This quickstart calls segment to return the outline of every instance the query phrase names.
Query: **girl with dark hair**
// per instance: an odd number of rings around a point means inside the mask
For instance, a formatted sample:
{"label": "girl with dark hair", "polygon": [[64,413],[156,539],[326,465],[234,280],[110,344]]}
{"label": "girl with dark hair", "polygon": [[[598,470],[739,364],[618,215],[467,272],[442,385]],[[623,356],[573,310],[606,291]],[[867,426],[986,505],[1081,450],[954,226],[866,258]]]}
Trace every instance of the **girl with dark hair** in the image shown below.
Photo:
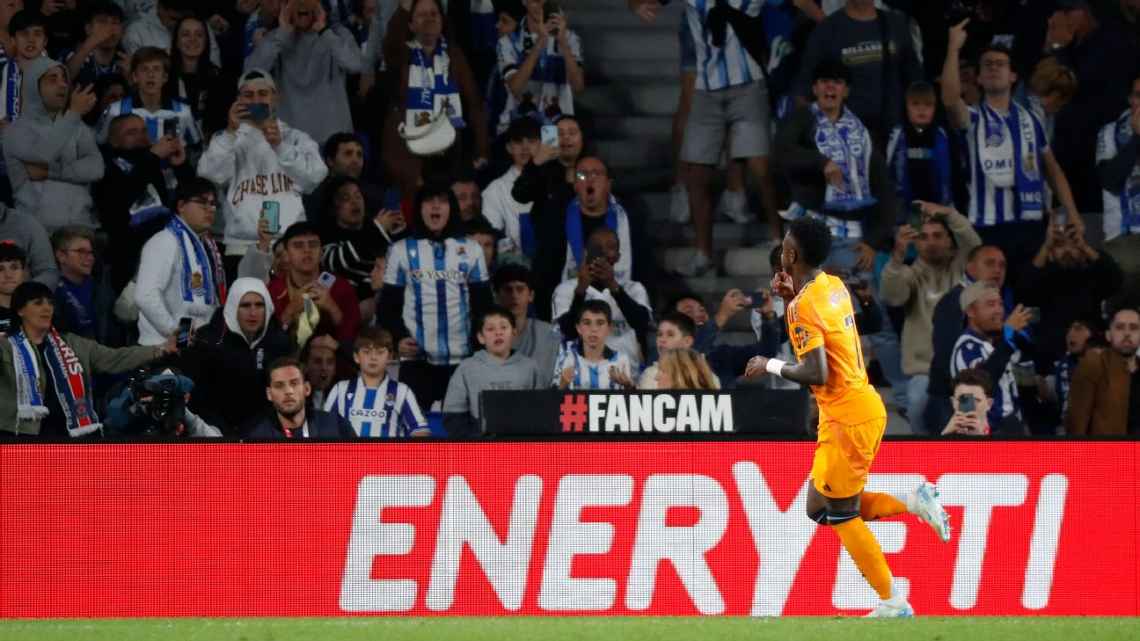
{"label": "girl with dark hair", "polygon": [[462,234],[456,198],[446,184],[438,183],[423,187],[416,196],[411,236],[393,244],[389,252],[377,315],[378,323],[395,336],[401,364],[400,379],[412,389],[421,407],[428,411],[436,400],[442,401],[451,376],[460,362],[471,354],[471,339],[474,334],[473,323],[492,303],[489,275],[480,245]]}
{"label": "girl with dark hair", "polygon": [[171,51],[171,68],[165,90],[166,94],[189,105],[196,121],[207,139],[214,132],[224,127],[228,108],[234,97],[235,92],[226,90],[231,83],[223,82],[221,70],[211,62],[211,43],[207,24],[200,17],[188,16],[178,21],[175,27]]}

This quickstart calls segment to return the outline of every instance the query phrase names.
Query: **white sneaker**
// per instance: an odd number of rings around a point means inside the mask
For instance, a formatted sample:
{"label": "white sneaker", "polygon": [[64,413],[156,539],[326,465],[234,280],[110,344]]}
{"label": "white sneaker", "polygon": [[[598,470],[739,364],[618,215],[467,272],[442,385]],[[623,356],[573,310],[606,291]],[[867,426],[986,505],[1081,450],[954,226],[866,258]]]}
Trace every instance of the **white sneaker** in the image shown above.
{"label": "white sneaker", "polygon": [[873,610],[868,614],[864,616],[867,618],[913,618],[915,613],[911,605],[903,599],[896,603],[892,603],[893,600],[883,601]]}
{"label": "white sneaker", "polygon": [[688,223],[691,219],[691,215],[689,203],[689,198],[686,186],[683,184],[674,184],[670,190],[670,204],[669,217],[672,222],[679,224],[683,224]]}
{"label": "white sneaker", "polygon": [[929,524],[935,531],[943,542],[949,542],[951,535],[950,518],[938,499],[939,493],[936,487],[928,482],[924,482],[915,489],[907,498],[907,510]]}
{"label": "white sneaker", "polygon": [[743,191],[738,192],[726,190],[722,194],[717,209],[718,214],[738,224],[747,224],[753,221],[753,215],[747,211],[747,198]]}
{"label": "white sneaker", "polygon": [[694,251],[692,257],[675,271],[682,276],[689,277],[699,277],[704,275],[712,269],[710,258],[699,251]]}

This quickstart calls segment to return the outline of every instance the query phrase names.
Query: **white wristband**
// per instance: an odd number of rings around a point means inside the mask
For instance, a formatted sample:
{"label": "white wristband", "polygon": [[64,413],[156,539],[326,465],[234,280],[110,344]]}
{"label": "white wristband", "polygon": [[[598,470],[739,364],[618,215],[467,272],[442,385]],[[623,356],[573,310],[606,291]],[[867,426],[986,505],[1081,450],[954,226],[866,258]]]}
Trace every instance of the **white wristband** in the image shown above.
{"label": "white wristband", "polygon": [[778,359],[769,359],[766,364],[766,368],[767,372],[773,375],[782,377],[781,370],[787,363]]}

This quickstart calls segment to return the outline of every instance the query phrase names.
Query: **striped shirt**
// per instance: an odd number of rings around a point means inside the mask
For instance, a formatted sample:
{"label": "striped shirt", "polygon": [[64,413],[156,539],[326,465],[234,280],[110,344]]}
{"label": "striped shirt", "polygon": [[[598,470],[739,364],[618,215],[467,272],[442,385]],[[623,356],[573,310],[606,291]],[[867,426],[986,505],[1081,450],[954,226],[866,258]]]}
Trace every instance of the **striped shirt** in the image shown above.
{"label": "striped shirt", "polygon": [[[1103,227],[1105,240],[1111,240],[1121,235],[1140,234],[1140,162],[1134,164],[1119,193],[1114,193],[1102,187],[1103,217]],[[1130,143],[1134,136],[1130,124],[1131,111],[1127,109],[1119,119],[1104,126],[1099,133],[1095,159],[1098,164],[1112,160]]]}
{"label": "striped shirt", "polygon": [[[730,25],[726,27],[724,47],[718,48],[712,45],[712,32],[707,27],[708,12],[715,6],[717,0],[687,0],[684,19],[688,21],[695,47],[696,59],[696,90],[715,91],[749,84],[763,79],[762,71],[758,63],[746,51]],[[767,0],[727,0],[728,5],[739,10],[752,17],[758,16]]]}
{"label": "striped shirt", "polygon": [[22,74],[15,57],[10,57],[1,45],[0,48],[0,118],[5,119],[10,123],[16,120],[20,112],[20,105]]}
{"label": "striped shirt", "polygon": [[[952,378],[957,376],[960,371],[971,368],[981,368],[994,352],[994,346],[979,334],[967,328],[959,337],[952,352],[950,374]],[[994,402],[987,417],[990,425],[1001,425],[1002,419],[1013,415],[1020,416],[1017,386],[1013,373],[1011,360],[994,386],[993,396]]]}
{"label": "striped shirt", "polygon": [[427,434],[429,430],[428,424],[418,405],[415,397],[407,385],[385,377],[376,388],[366,387],[361,377],[350,380],[339,381],[329,392],[322,408],[327,412],[338,414],[349,421],[357,435],[363,438],[406,438],[418,433]]}
{"label": "striped shirt", "polygon": [[[982,167],[978,146],[978,128],[984,126],[979,108],[971,106],[969,110],[969,123],[965,135],[968,153],[969,171],[969,207],[968,218],[975,227],[986,227],[1015,222],[1042,220],[1042,210],[1022,214],[1015,187],[1009,188],[996,187],[990,180]],[[1041,171],[1044,167],[1044,154],[1050,150],[1044,127],[1038,118],[1030,110],[1038,151],[1037,166]],[[1020,156],[1019,142],[1020,126],[1012,110],[1003,116],[1006,136],[1012,136],[1015,158]]]}
{"label": "striped shirt", "polygon": [[610,370],[616,368],[621,371],[632,381],[636,381],[636,373],[630,360],[626,355],[606,347],[601,361],[588,361],[583,354],[581,339],[563,343],[555,363],[552,386],[559,387],[562,373],[567,368],[573,369],[573,376],[568,390],[614,390],[621,389],[620,385],[611,379]]}
{"label": "striped shirt", "polygon": [[177,100],[164,101],[163,105],[156,111],[150,111],[143,106],[141,99],[136,96],[127,96],[107,107],[99,122],[97,137],[99,144],[106,144],[109,133],[110,124],[117,116],[129,113],[144,119],[150,143],[155,144],[163,135],[166,120],[176,120],[178,135],[188,148],[202,146],[203,137],[189,105]]}
{"label": "striped shirt", "polygon": [[469,286],[473,284],[488,282],[489,278],[482,249],[476,241],[466,238],[450,238],[440,241],[417,238],[407,238],[392,245],[388,253],[384,284],[405,288],[403,319],[405,326],[426,354],[428,362],[434,365],[455,365],[470,355],[471,319]]}

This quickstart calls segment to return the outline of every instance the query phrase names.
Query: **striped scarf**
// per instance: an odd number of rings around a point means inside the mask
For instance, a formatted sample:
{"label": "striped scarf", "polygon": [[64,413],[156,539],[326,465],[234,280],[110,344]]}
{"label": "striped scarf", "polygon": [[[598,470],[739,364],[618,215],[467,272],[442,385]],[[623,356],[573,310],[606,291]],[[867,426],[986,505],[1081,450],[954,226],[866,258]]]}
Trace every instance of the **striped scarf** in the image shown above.
{"label": "striped scarf", "polygon": [[1043,211],[1044,183],[1038,160],[1039,150],[1033,116],[1030,111],[1010,102],[1010,117],[1017,123],[1017,127],[1009,127],[1003,117],[983,101],[979,109],[981,122],[977,128],[977,155],[987,179],[997,188],[1014,188],[1021,216]]}
{"label": "striped scarf", "polygon": [[[631,238],[628,215],[620,203],[611,194],[605,217],[605,226],[616,233],[621,250],[618,261],[614,268],[615,279],[620,283],[628,282],[632,276],[632,258]],[[581,204],[579,198],[574,198],[567,207],[565,227],[567,242],[566,268],[563,275],[564,279],[576,278],[578,267],[584,259],[586,239],[583,230]]]}
{"label": "striped scarf", "polygon": [[409,67],[406,108],[406,121],[409,127],[420,126],[427,123],[438,113],[445,113],[450,119],[454,127],[458,129],[465,127],[462,110],[462,103],[454,75],[450,73],[450,60],[446,40],[441,38],[428,63],[423,46],[416,40],[409,41],[407,45],[412,51]]}
{"label": "striped scarf", "polygon": [[182,300],[206,315],[212,306],[224,304],[226,296],[226,286],[224,270],[221,255],[214,240],[208,236],[204,238],[193,232],[178,215],[173,215],[166,227],[176,238],[181,250],[181,281]]}
{"label": "striped scarf", "polygon": [[815,143],[820,153],[840,167],[843,174],[844,184],[842,188],[836,188],[828,182],[823,209],[837,211],[854,211],[874,205],[878,200],[872,196],[869,176],[872,147],[872,141],[868,130],[851,110],[844,106],[838,121],[832,123],[816,102],[811,104],[811,109],[816,120]]}
{"label": "striped scarf", "polygon": [[[68,432],[71,437],[79,437],[103,429],[95,410],[94,402],[85,380],[83,367],[73,349],[67,344],[53,326],[46,336],[47,347],[44,351],[44,359],[65,419]],[[24,420],[41,420],[49,414],[39,387],[39,382],[44,373],[40,371],[39,361],[36,355],[36,349],[21,330],[8,338],[13,350],[17,393],[17,417]]]}

